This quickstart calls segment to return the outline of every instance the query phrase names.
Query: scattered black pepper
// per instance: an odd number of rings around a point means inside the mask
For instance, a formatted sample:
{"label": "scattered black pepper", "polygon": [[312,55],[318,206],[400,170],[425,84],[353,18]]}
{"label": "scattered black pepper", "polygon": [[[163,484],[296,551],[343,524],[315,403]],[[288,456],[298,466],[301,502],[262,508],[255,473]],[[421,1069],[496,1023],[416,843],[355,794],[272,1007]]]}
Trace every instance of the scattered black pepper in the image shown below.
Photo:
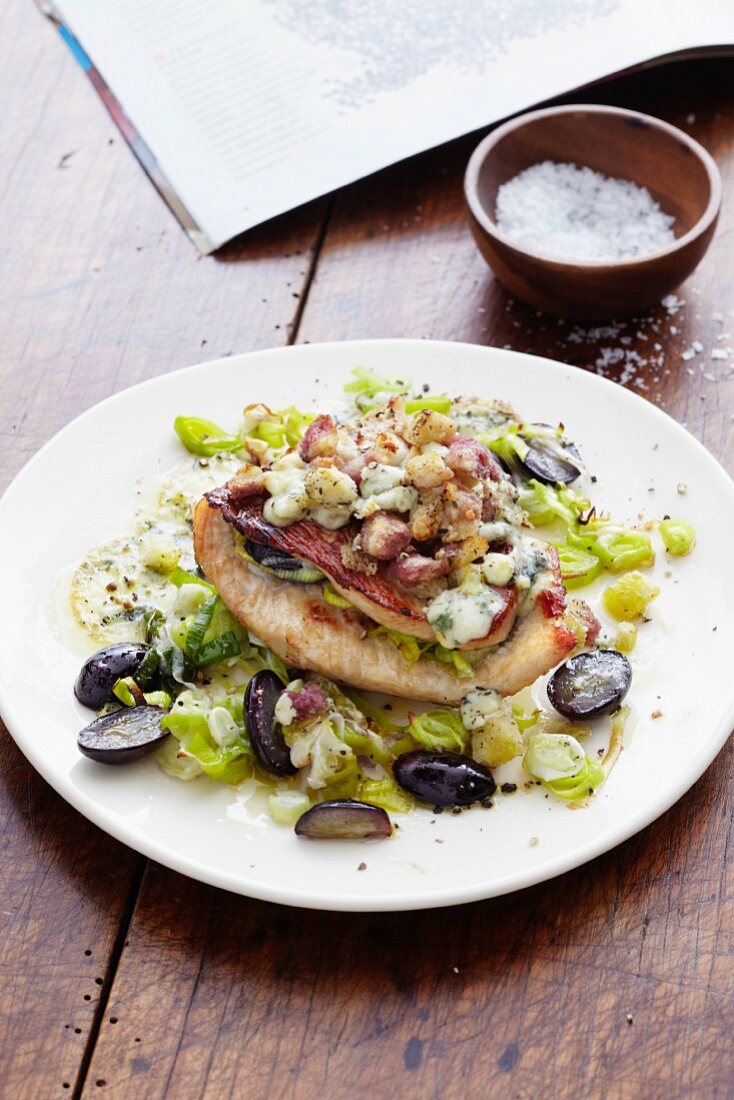
{"label": "scattered black pepper", "polygon": [[358,865],[357,870],[359,871],[363,871],[367,869],[367,864],[364,862],[362,862]]}
{"label": "scattered black pepper", "polygon": [[517,784],[509,782],[506,782],[501,785],[500,790],[504,793],[508,794],[513,793],[517,790]]}

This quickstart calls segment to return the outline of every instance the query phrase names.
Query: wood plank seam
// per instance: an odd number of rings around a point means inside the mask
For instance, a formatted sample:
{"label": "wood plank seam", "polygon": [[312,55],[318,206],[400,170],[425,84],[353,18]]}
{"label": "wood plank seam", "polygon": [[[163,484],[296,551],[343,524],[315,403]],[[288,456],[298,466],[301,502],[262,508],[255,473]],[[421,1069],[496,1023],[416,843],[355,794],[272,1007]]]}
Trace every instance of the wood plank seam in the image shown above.
{"label": "wood plank seam", "polygon": [[141,855],[135,865],[125,905],[117,932],[107,964],[97,1005],[72,1092],[72,1100],[79,1100],[86,1080],[101,1025],[108,1003],[113,980],[116,973],[132,920],[148,859]]}
{"label": "wood plank seam", "polygon": [[291,324],[287,343],[289,347],[296,343],[311,290],[330,224],[335,202],[335,195],[330,195],[313,248],[311,260],[304,278],[296,310]]}

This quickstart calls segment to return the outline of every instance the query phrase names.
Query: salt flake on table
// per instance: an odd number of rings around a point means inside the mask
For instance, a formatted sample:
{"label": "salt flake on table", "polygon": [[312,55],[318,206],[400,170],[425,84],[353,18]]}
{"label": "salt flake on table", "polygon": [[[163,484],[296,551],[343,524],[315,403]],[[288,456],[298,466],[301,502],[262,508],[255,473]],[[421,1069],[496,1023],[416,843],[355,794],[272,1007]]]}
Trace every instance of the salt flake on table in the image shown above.
{"label": "salt flake on table", "polygon": [[680,299],[674,294],[671,293],[662,299],[661,304],[666,310],[670,316],[674,316],[680,309],[685,304],[684,300]]}

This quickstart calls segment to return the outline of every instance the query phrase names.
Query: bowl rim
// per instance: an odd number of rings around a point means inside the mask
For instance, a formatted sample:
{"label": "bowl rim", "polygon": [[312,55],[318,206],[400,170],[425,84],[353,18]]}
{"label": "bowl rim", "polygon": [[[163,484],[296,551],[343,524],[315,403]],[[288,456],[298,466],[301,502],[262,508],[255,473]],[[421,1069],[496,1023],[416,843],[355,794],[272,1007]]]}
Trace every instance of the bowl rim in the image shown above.
{"label": "bowl rim", "polygon": [[[500,125],[483,138],[471,155],[464,174],[464,194],[469,211],[481,228],[509,249],[547,265],[580,272],[591,270],[614,269],[619,271],[641,267],[659,258],[675,253],[704,234],[715,222],[720,210],[722,198],[722,180],[717,164],[711,155],[702,145],[683,130],[657,117],[625,108],[589,103],[577,103],[543,108],[521,114]],[[478,181],[481,169],[497,144],[508,134],[535,120],[570,113],[581,113],[619,116],[644,121],[686,145],[702,164],[708,177],[710,188],[709,200],[702,215],[687,232],[670,244],[641,256],[608,260],[572,261],[526,248],[502,232],[479,198]]]}

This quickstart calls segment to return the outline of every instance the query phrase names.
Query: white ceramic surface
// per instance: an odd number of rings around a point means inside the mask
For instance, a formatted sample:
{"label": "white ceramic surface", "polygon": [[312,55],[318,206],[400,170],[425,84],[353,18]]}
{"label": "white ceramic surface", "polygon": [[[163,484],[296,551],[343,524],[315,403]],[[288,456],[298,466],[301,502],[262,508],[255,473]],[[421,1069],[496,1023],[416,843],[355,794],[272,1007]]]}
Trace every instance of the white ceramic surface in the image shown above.
{"label": "white ceramic surface", "polygon": [[[184,874],[242,894],[305,907],[351,910],[410,909],[445,905],[498,895],[539,882],[588,861],[643,828],[669,807],[695,782],[723,745],[734,722],[733,607],[734,484],[703,447],[669,417],[629,391],[577,369],[503,350],[458,344],[387,340],[292,347],[237,356],[166,375],[113,396],[69,424],[29,462],[0,502],[0,607],[0,712],[22,751],[49,783],[78,810],[120,841]],[[77,562],[88,548],[123,533],[133,514],[137,479],[175,465],[182,453],[170,426],[175,414],[201,415],[234,429],[245,403],[326,407],[356,364],[452,392],[506,398],[529,420],[564,421],[597,478],[594,499],[621,520],[680,514],[695,523],[700,541],[692,557],[670,561],[660,552],[654,575],[662,590],[634,656],[632,737],[608,782],[587,810],[572,810],[536,789],[498,798],[493,809],[441,815],[422,809],[400,820],[399,833],[388,842],[307,842],[269,820],[260,798],[200,780],[186,785],[163,774],[151,758],[122,769],[100,766],[78,756],[74,737],[90,717],[71,694],[81,656],[62,640],[53,601],[61,572]],[[601,745],[607,727],[601,722],[593,744]]]}

